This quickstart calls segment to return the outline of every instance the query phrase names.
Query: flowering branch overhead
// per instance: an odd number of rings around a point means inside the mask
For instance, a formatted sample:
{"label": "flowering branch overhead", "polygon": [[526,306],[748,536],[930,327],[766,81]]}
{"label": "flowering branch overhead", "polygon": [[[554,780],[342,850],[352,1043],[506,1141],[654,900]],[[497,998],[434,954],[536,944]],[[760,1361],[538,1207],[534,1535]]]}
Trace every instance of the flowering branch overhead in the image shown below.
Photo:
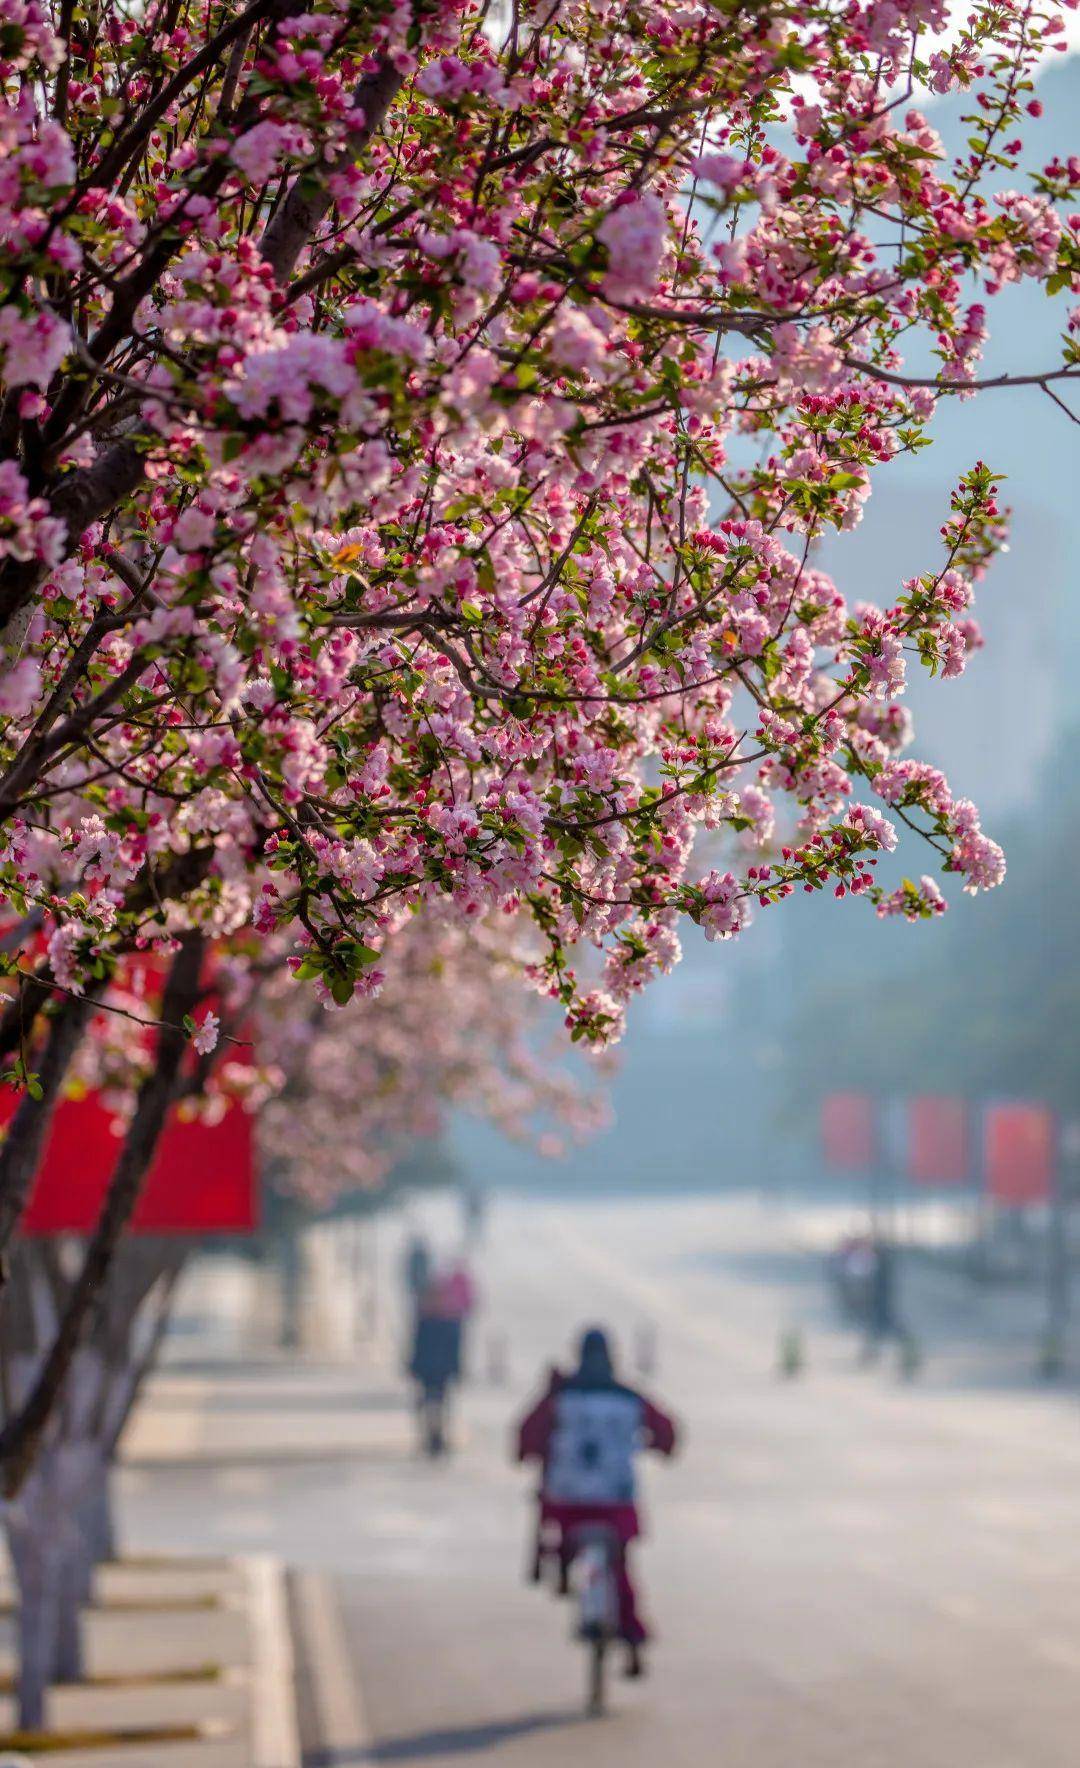
{"label": "flowering branch overhead", "polygon": [[[883,915],[940,913],[938,883],[879,886],[873,869],[905,823],[971,891],[1000,881],[1003,856],[940,773],[912,759],[902,695],[911,663],[954,677],[979,639],[969,604],[1006,531],[994,472],[978,462],[943,501],[942,552],[883,609],[848,602],[816,562],[818,541],[856,525],[877,475],[929,441],[937,398],[1030,379],[1065,406],[1080,367],[1075,311],[1034,367],[979,381],[989,302],[1022,277],[1061,297],[1080,286],[1076,217],[1067,215],[1080,163],[1020,166],[1034,66],[1061,34],[1053,8],[978,0],[951,28],[946,0],[595,3],[480,10],[468,0],[321,0],[301,14],[277,0],[238,5],[12,0],[0,46],[6,176],[0,188],[0,633],[0,888],[18,915],[42,917],[46,967],[34,994],[85,989],[124,953],[170,947],[188,930],[288,942],[293,971],[331,1005],[379,992],[389,950],[419,915],[459,930],[505,915],[539,930],[530,980],[560,1000],[573,1036],[599,1044],[618,1034],[627,998],[676,961],[683,916],[720,940],[800,889],[866,896]],[[964,93],[972,134],[955,163],[914,101],[917,87]],[[207,1055],[216,1029],[205,1018],[188,1031]],[[699,835],[724,851],[713,868],[694,854]],[[573,956],[581,944],[600,948],[601,974]]]}

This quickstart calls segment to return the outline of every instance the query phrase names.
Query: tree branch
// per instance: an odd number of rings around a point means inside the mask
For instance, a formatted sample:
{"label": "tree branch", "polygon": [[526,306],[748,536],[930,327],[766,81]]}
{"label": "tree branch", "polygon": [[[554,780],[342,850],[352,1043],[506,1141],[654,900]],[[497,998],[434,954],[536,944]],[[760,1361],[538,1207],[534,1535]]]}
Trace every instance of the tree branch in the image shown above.
{"label": "tree branch", "polygon": [[9,1498],[19,1491],[32,1466],[43,1433],[63,1393],[66,1379],[125,1229],[136,1206],[178,1086],[182,1061],[188,1043],[182,1022],[197,1003],[205,940],[201,932],[184,933],[163,994],[156,1066],[141,1087],[136,1107],[94,1232],[90,1240],[55,1339],[25,1403],[0,1431],[0,1462],[4,1469],[4,1489]]}
{"label": "tree branch", "polygon": [[[48,495],[51,514],[63,522],[66,529],[65,557],[69,555],[75,543],[88,526],[104,517],[124,497],[139,486],[146,474],[146,456],[133,441],[124,441],[113,446],[91,466],[66,475]],[[29,560],[17,564],[0,578],[0,643],[11,641],[13,623],[48,573],[48,568],[37,560]]]}
{"label": "tree branch", "polygon": [[287,281],[300,255],[331,207],[330,179],[355,164],[374,135],[381,127],[389,108],[402,86],[404,77],[385,57],[375,72],[360,83],[356,93],[357,104],[363,113],[363,125],[353,134],[347,147],[337,154],[327,167],[300,175],[268,224],[260,244],[261,256],[271,267],[279,284]]}
{"label": "tree branch", "polygon": [[64,1078],[95,1010],[97,999],[105,983],[95,983],[84,997],[66,996],[52,1017],[37,1074],[40,1096],[23,1095],[0,1150],[0,1260],[4,1255],[26,1204]]}

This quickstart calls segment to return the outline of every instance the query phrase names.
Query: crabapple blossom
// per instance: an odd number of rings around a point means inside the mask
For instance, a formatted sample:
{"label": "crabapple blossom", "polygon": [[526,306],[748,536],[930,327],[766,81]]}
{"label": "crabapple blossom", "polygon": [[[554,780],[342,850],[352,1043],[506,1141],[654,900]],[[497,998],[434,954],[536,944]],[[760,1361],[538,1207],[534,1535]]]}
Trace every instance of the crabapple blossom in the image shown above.
{"label": "crabapple blossom", "polygon": [[[192,5],[168,31],[158,13],[11,0],[0,45],[0,823],[0,896],[33,929],[13,984],[43,1009],[52,989],[105,989],[131,957],[162,957],[195,928],[220,951],[259,941],[327,1006],[373,1014],[419,921],[465,941],[496,924],[530,950],[514,974],[559,1005],[571,1037],[597,1045],[616,1038],[635,994],[677,962],[685,920],[718,942],[802,889],[892,903],[873,866],[897,838],[884,804],[971,890],[998,883],[1004,863],[972,808],[905,752],[914,734],[902,697],[916,667],[949,683],[979,641],[971,600],[1007,529],[993,470],[979,461],[942,495],[941,552],[879,609],[820,569],[820,543],[861,523],[878,477],[930,440],[941,399],[981,395],[977,369],[998,290],[1023,277],[1076,304],[1080,162],[1026,163],[1022,144],[1031,71],[1058,29],[1052,8],[925,0],[774,0],[751,15],[708,0],[620,9],[573,0],[498,15],[467,0]],[[917,94],[959,87],[979,129],[951,161]],[[1066,319],[1048,324],[1038,376],[1048,391],[1080,374]]]}
{"label": "crabapple blossom", "polygon": [[[551,1149],[560,1134],[582,1139],[604,1123],[603,1096],[583,1088],[552,1062],[536,1004],[514,979],[528,959],[512,920],[500,917],[467,929],[429,920],[415,921],[398,940],[384,987],[375,999],[355,999],[335,1014],[312,1011],[310,998],[280,975],[261,996],[255,1021],[260,1062],[275,1081],[260,1098],[259,1135],[270,1180],[319,1209],[346,1191],[376,1187],[413,1140],[439,1133],[451,1108],[462,1106],[492,1121],[507,1136]],[[228,1063],[215,1084],[229,1089]]]}
{"label": "crabapple blossom", "polygon": [[901,916],[909,920],[931,918],[944,912],[947,905],[938,885],[931,876],[923,874],[917,885],[907,878],[892,891],[882,895],[877,904],[878,917]]}
{"label": "crabapple blossom", "polygon": [[[247,936],[221,943],[208,955],[203,982],[213,1004],[196,1008],[189,1029],[195,1058],[179,1107],[213,1124],[231,1102],[255,1115],[268,1180],[323,1208],[346,1190],[376,1187],[413,1140],[439,1132],[450,1109],[464,1107],[487,1118],[511,1138],[538,1140],[557,1131],[581,1140],[604,1123],[605,1098],[551,1060],[551,1025],[519,978],[533,955],[522,939],[527,930],[512,917],[501,916],[465,927],[419,917],[397,938],[378,996],[360,996],[329,1014],[290,978],[282,941],[252,943]],[[94,1089],[122,1126],[136,1111],[139,1085],[154,1067],[154,1010],[161,990],[162,963],[151,954],[124,960],[109,985],[73,1062],[68,1081],[80,1090]]]}
{"label": "crabapple blossom", "polygon": [[207,1010],[192,1036],[192,1045],[198,1055],[208,1055],[217,1048],[220,1025],[219,1017],[212,1010]]}

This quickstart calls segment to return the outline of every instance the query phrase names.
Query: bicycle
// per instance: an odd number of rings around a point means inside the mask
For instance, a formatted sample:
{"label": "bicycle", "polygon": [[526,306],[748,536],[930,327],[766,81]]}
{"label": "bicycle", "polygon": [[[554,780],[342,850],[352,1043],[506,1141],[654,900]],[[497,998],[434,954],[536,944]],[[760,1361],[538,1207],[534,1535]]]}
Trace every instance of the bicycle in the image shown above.
{"label": "bicycle", "polygon": [[577,1636],[588,1647],[587,1692],[586,1711],[593,1717],[601,1715],[605,1707],[605,1662],[608,1648],[618,1637],[618,1600],[616,1584],[616,1566],[620,1547],[614,1531],[601,1525],[590,1525],[573,1536],[573,1563],[578,1615]]}

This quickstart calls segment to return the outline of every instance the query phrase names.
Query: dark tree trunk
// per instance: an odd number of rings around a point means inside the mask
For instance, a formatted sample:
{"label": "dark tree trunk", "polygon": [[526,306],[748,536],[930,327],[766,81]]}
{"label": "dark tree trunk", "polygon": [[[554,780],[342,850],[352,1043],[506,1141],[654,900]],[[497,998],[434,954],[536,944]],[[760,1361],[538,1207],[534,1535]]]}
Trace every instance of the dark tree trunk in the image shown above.
{"label": "dark tree trunk", "polygon": [[[28,1091],[21,1100],[0,1153],[0,1256],[4,1253],[25,1206],[64,1078],[85,1032],[96,1005],[100,987],[81,998],[66,997],[61,1000],[50,1023],[37,1072],[42,1097],[34,1099]],[[32,1024],[36,1009],[30,1009],[28,1021]]]}
{"label": "dark tree trunk", "polygon": [[261,256],[272,268],[276,280],[283,285],[292,274],[298,259],[332,206],[331,177],[346,172],[357,163],[368,143],[381,127],[389,109],[404,84],[404,77],[387,57],[358,84],[355,97],[363,116],[363,125],[352,132],[348,144],[316,179],[298,177],[267,225],[260,244]]}
{"label": "dark tree trunk", "polygon": [[82,1681],[84,1673],[83,1628],[82,1614],[92,1595],[92,1568],[87,1543],[80,1527],[76,1523],[75,1535],[61,1564],[58,1583],[58,1602],[53,1680],[63,1683],[76,1683]]}
{"label": "dark tree trunk", "polygon": [[201,933],[184,934],[164,991],[155,1067],[143,1086],[96,1225],[51,1347],[27,1400],[0,1432],[0,1456],[7,1495],[17,1493],[33,1463],[37,1447],[62,1394],[66,1378],[112,1266],[119,1242],[137,1203],[170,1108],[176,1095],[187,1038],[182,1022],[197,1005],[204,941]]}
{"label": "dark tree trunk", "polygon": [[52,1540],[35,1530],[20,1531],[9,1527],[8,1540],[18,1588],[18,1649],[17,1696],[19,1729],[30,1732],[45,1729],[48,1686],[54,1678],[59,1618],[60,1588],[60,1560]]}
{"label": "dark tree trunk", "polygon": [[86,1539],[89,1558],[93,1566],[109,1563],[117,1558],[117,1540],[112,1499],[111,1468],[107,1463],[102,1478],[96,1483],[83,1508],[81,1523]]}
{"label": "dark tree trunk", "polygon": [[[109,1483],[110,1466],[124,1424],[161,1344],[177,1279],[189,1250],[185,1243],[172,1240],[136,1239],[121,1247],[93,1316],[91,1336],[79,1349],[43,1434],[32,1470],[15,1501],[6,1506],[5,1521],[19,1595],[20,1724],[35,1729],[47,1718],[49,1683],[79,1681],[84,1674],[82,1614],[93,1595],[94,1568],[115,1555]],[[15,1414],[34,1384],[72,1293],[72,1279],[53,1241],[32,1240],[17,1244],[8,1292],[0,1357],[6,1411]]]}

